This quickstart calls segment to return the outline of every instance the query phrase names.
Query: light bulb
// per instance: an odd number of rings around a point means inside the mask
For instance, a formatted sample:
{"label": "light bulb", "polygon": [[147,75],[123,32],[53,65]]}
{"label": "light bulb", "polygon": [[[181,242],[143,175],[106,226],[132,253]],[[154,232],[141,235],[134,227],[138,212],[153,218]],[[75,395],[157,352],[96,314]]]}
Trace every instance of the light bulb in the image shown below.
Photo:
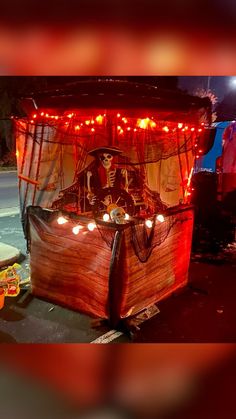
{"label": "light bulb", "polygon": [[95,223],[91,222],[92,223],[88,223],[87,227],[89,231],[93,231],[95,229],[96,225]]}
{"label": "light bulb", "polygon": [[59,218],[58,216],[57,223],[60,225],[62,225],[68,222],[68,221],[65,217],[61,216]]}
{"label": "light bulb", "polygon": [[129,220],[130,217],[128,213],[125,213],[125,220]]}
{"label": "light bulb", "polygon": [[146,220],[145,223],[148,228],[152,228],[152,226],[153,224],[151,220]]}
{"label": "light bulb", "polygon": [[78,234],[80,230],[80,226],[76,225],[78,226],[74,226],[72,229],[73,234],[77,235]]}
{"label": "light bulb", "polygon": [[158,214],[160,215],[157,215],[156,219],[160,222],[164,222],[165,220],[164,216],[162,214]]}
{"label": "light bulb", "polygon": [[110,217],[109,214],[105,213],[103,216],[103,221],[109,221]]}

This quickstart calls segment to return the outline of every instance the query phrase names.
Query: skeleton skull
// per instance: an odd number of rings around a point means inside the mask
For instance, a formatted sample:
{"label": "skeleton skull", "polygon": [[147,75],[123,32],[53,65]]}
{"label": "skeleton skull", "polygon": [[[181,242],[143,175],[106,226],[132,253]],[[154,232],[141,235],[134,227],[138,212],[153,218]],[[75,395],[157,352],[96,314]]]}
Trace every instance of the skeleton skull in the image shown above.
{"label": "skeleton skull", "polygon": [[106,170],[109,170],[111,168],[113,157],[111,154],[107,153],[102,153],[104,154],[100,154],[99,158],[103,166]]}
{"label": "skeleton skull", "polygon": [[118,207],[114,209],[110,212],[111,220],[118,224],[125,224],[125,211],[122,207]]}

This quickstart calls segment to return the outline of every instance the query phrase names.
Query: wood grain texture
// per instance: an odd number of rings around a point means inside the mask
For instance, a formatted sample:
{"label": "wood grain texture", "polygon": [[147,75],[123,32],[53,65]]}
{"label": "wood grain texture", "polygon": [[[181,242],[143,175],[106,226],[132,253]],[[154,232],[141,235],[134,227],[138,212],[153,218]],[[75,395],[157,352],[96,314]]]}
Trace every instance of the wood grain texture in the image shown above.
{"label": "wood grain texture", "polygon": [[[176,222],[171,229],[167,238],[161,245],[155,247],[146,263],[141,263],[135,254],[132,246],[130,246],[131,234],[131,230],[125,230],[125,247],[124,270],[122,278],[122,289],[120,305],[120,317],[123,318],[137,313],[145,308],[150,306],[164,298],[180,287],[184,286],[187,282],[192,238],[193,216],[192,210],[189,210],[176,215]],[[153,241],[156,242],[156,237],[160,232],[158,226],[156,226]]]}
{"label": "wood grain texture", "polygon": [[71,232],[71,225],[57,227],[55,223],[48,224],[38,217],[30,214],[29,219],[30,224],[31,254],[30,260],[31,270],[32,292],[36,295],[71,308],[97,317],[108,318],[108,280],[111,251],[102,239],[96,228],[92,233],[85,228],[76,236]]}
{"label": "wood grain texture", "polygon": [[[159,301],[187,283],[190,257],[193,221],[193,212],[190,208],[171,215],[175,222],[163,243],[153,248],[152,252],[147,262],[142,263],[136,255],[131,240],[133,230],[129,227],[119,233],[122,239],[122,245],[117,247],[117,255],[113,253],[100,234],[98,228],[91,232],[87,230],[85,221],[83,230],[76,236],[71,232],[72,226],[70,222],[62,226],[58,225],[56,221],[46,221],[37,214],[29,214],[29,223],[31,247],[31,256],[30,260],[31,268],[32,292],[38,296],[81,312],[97,317],[110,319],[112,325],[117,324],[118,320],[135,314]],[[157,242],[165,223],[155,225],[153,243]]]}

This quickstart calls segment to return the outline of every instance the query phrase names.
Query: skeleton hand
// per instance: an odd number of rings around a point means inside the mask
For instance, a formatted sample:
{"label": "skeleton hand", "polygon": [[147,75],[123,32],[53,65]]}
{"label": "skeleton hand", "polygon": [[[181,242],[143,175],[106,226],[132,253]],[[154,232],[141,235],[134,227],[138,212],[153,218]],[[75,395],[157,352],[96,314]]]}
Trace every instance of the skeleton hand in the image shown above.
{"label": "skeleton hand", "polygon": [[90,192],[90,193],[87,194],[87,198],[89,202],[90,205],[95,205],[97,197],[96,195]]}

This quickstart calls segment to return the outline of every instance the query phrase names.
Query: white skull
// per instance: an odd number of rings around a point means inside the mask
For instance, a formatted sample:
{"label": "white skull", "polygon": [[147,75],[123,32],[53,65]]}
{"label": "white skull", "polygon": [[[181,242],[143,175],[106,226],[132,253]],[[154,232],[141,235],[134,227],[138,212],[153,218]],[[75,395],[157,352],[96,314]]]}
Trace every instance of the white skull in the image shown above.
{"label": "white skull", "polygon": [[114,209],[110,212],[111,220],[118,224],[125,224],[125,211],[122,207],[118,207]]}
{"label": "white skull", "polygon": [[107,153],[104,153],[99,156],[101,157],[99,157],[102,164],[105,169],[108,170],[110,169],[112,163],[113,157],[111,154]]}

